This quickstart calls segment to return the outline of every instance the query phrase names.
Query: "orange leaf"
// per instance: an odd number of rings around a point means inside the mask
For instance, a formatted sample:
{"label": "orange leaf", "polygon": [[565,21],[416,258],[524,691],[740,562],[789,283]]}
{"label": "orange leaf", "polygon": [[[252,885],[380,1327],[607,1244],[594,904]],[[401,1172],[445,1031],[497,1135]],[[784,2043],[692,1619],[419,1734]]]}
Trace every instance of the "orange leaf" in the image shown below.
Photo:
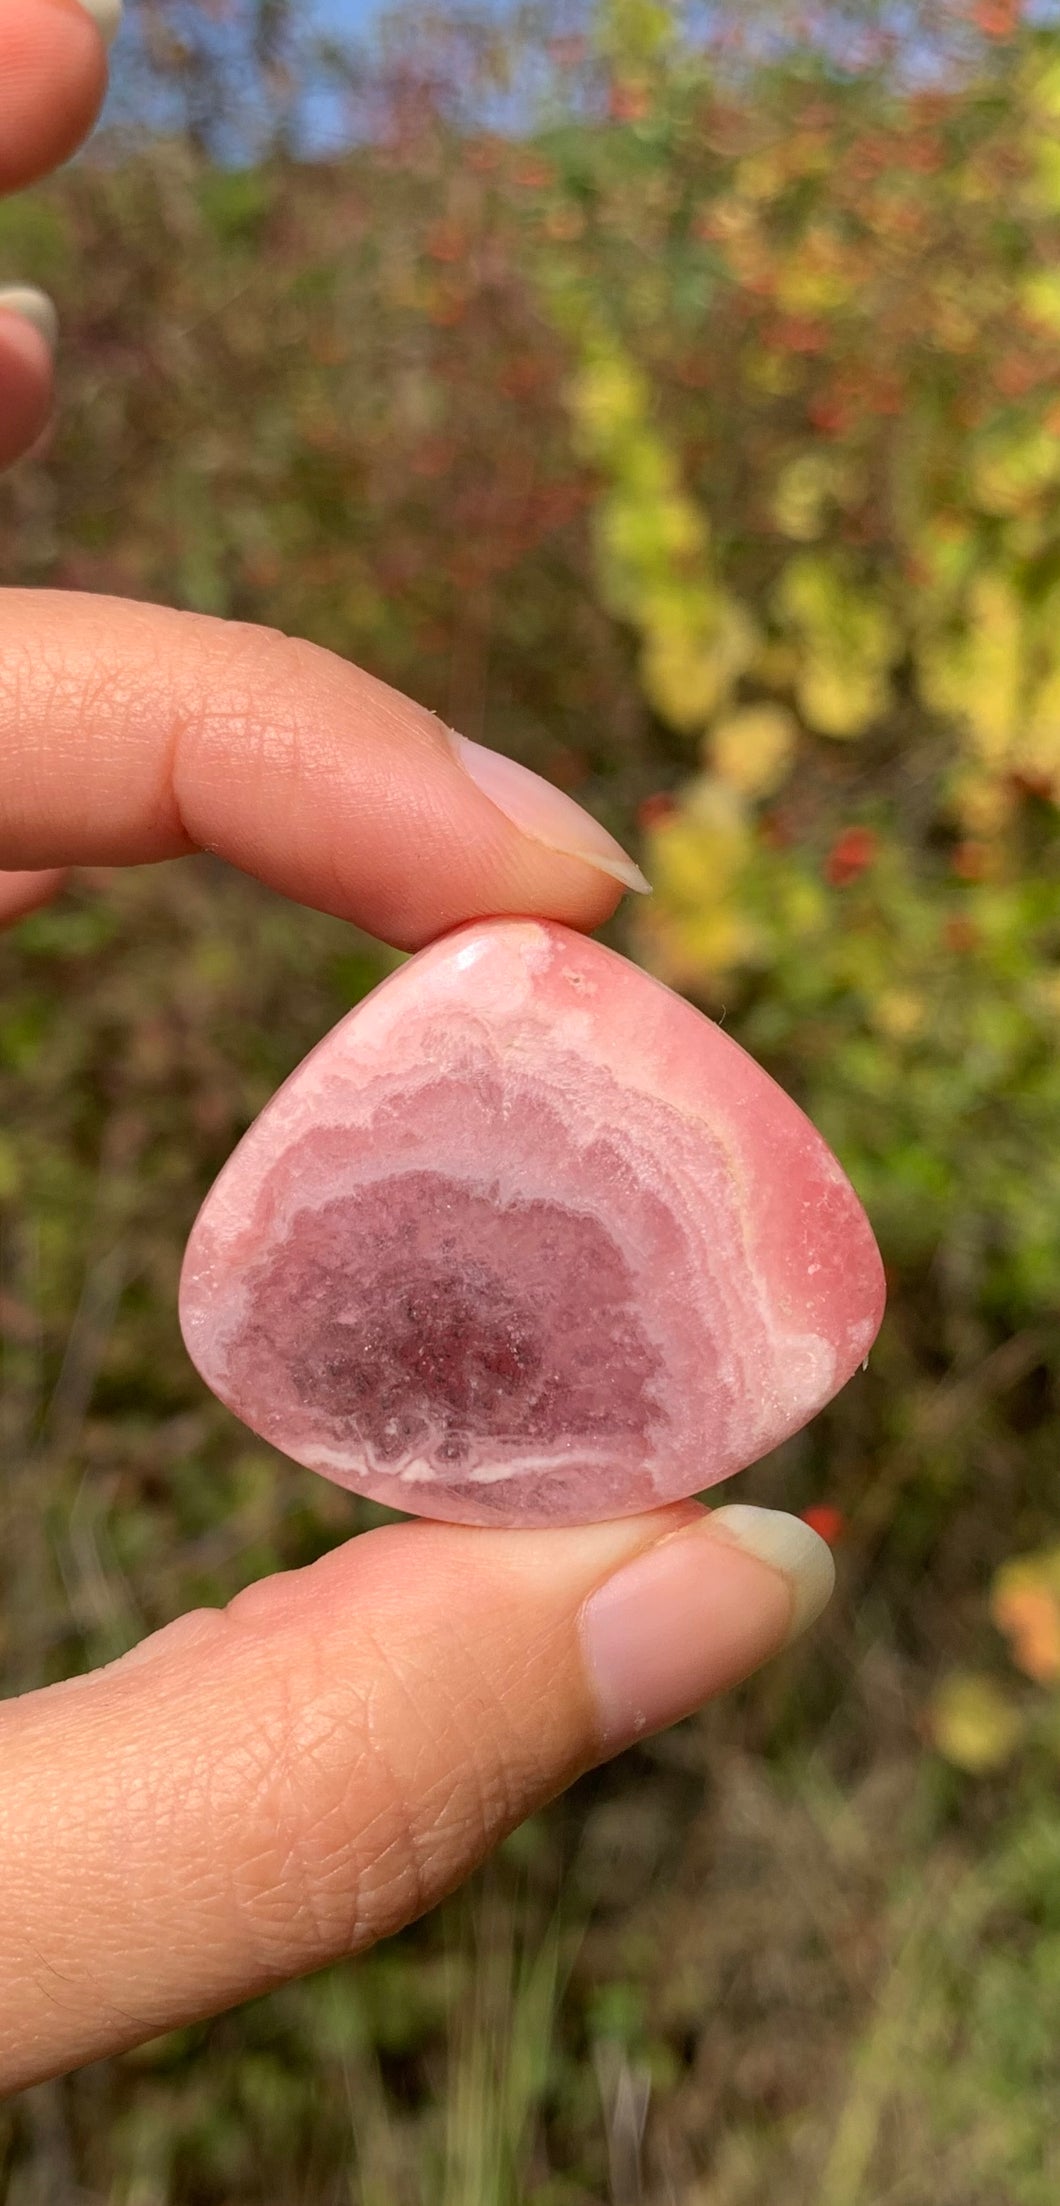
{"label": "orange leaf", "polygon": [[1045,1584],[1011,1584],[999,1586],[992,1603],[994,1619],[999,1628],[1010,1640],[1013,1660],[1026,1675],[1038,1683],[1049,1683],[1060,1679],[1060,1604],[1055,1593]]}

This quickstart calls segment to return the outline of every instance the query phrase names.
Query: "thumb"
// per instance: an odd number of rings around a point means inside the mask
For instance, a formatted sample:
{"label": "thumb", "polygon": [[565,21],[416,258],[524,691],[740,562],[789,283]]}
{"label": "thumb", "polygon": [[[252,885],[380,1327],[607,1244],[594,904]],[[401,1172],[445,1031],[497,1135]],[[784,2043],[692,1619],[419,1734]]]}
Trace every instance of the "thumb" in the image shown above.
{"label": "thumb", "polygon": [[16,872],[0,870],[0,928],[13,923],[52,900],[58,894],[66,876],[60,871],[52,869],[44,871]]}
{"label": "thumb", "polygon": [[754,1508],[682,1505],[646,1517],[570,1530],[507,1533],[422,1522],[389,1527],[354,1540],[309,1568],[251,1585],[223,1611],[193,1611],[103,1671],[25,1696],[0,1709],[0,2089],[14,2090],[223,2008],[362,1947],[405,1924],[452,1889],[505,1833],[587,1767],[679,1717],[753,1670],[816,1615],[832,1590],[832,1559],[824,1543],[799,1519]]}

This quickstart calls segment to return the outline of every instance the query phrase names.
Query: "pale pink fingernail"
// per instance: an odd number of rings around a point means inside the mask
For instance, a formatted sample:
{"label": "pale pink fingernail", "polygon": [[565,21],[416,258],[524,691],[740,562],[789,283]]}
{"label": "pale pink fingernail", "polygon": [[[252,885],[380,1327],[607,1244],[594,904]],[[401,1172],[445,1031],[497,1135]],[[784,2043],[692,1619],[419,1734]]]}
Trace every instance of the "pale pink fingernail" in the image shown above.
{"label": "pale pink fingernail", "polygon": [[510,758],[452,732],[449,738],[459,763],[477,786],[522,833],[560,855],[582,861],[638,893],[649,894],[651,884],[613,836],[576,802],[540,776]]}
{"label": "pale pink fingernail", "polygon": [[713,1512],[642,1553],[598,1588],[583,1607],[581,1621],[584,1655],[598,1712],[600,1743],[611,1752],[679,1720],[749,1674],[803,1630],[824,1607],[834,1584],[834,1565],[827,1545],[800,1519],[778,1512],[738,1505]]}

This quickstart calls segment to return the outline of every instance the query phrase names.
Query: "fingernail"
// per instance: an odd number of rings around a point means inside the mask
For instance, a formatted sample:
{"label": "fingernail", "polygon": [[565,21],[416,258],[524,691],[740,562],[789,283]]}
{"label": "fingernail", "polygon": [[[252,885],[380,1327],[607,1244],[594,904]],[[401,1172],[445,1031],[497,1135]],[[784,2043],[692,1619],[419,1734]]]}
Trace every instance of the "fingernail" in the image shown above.
{"label": "fingernail", "polygon": [[822,1611],[832,1589],[834,1568],[830,1550],[812,1529],[794,1516],[735,1504],[710,1513],[639,1555],[595,1591],[581,1611],[584,1656],[597,1707],[601,1744],[610,1752],[674,1723],[743,1678],[784,1647]]}
{"label": "fingernail", "polygon": [[651,894],[650,883],[617,841],[575,801],[540,776],[510,758],[455,733],[449,735],[457,760],[476,785],[521,832],[559,855],[582,861],[638,893]]}
{"label": "fingernail", "polygon": [[729,1504],[711,1512],[712,1531],[786,1576],[792,1593],[792,1610],[786,1644],[806,1630],[824,1610],[835,1587],[835,1562],[828,1544],[801,1518],[785,1512],[743,1504]]}
{"label": "fingernail", "polygon": [[0,311],[14,314],[30,324],[44,340],[53,356],[58,345],[59,323],[56,308],[46,293],[32,286],[0,286]]}
{"label": "fingernail", "polygon": [[110,47],[116,37],[123,13],[123,0],[81,0],[81,4],[92,17],[99,28],[105,44]]}

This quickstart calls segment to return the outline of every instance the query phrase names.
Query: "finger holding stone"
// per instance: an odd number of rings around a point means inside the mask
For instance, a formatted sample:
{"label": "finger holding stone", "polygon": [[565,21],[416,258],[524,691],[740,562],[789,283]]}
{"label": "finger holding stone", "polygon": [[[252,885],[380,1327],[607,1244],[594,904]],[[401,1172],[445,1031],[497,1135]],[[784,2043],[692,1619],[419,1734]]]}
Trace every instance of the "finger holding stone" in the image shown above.
{"label": "finger holding stone", "polygon": [[0,872],[0,929],[7,927],[52,901],[59,892],[66,877],[61,870],[50,869],[25,872]]}
{"label": "finger holding stone", "polygon": [[830,1595],[834,1571],[826,1545],[804,1524],[780,1513],[737,1507],[710,1514],[689,1505],[617,1524],[519,1535],[407,1524],[364,1535],[306,1569],[252,1584],[226,1609],[182,1617],[107,1670],[28,1695],[0,1709],[0,2095],[102,2057],[364,1948],[411,1920],[452,1890],[501,1837],[589,1766],[685,1715],[765,1662],[814,1619]]}
{"label": "finger holding stone", "polygon": [[562,792],[511,760],[452,735],[432,713],[323,649],[272,631],[81,593],[9,590],[0,597],[0,867],[23,869],[140,863],[205,849],[262,878],[282,893],[349,919],[402,948],[415,948],[467,918],[502,913],[549,916],[589,930],[613,913],[623,888],[647,888],[635,865],[600,824]]}
{"label": "finger holding stone", "polygon": [[7,467],[32,448],[47,426],[53,398],[53,364],[58,325],[55,309],[45,294],[30,286],[0,287],[0,469]]}

